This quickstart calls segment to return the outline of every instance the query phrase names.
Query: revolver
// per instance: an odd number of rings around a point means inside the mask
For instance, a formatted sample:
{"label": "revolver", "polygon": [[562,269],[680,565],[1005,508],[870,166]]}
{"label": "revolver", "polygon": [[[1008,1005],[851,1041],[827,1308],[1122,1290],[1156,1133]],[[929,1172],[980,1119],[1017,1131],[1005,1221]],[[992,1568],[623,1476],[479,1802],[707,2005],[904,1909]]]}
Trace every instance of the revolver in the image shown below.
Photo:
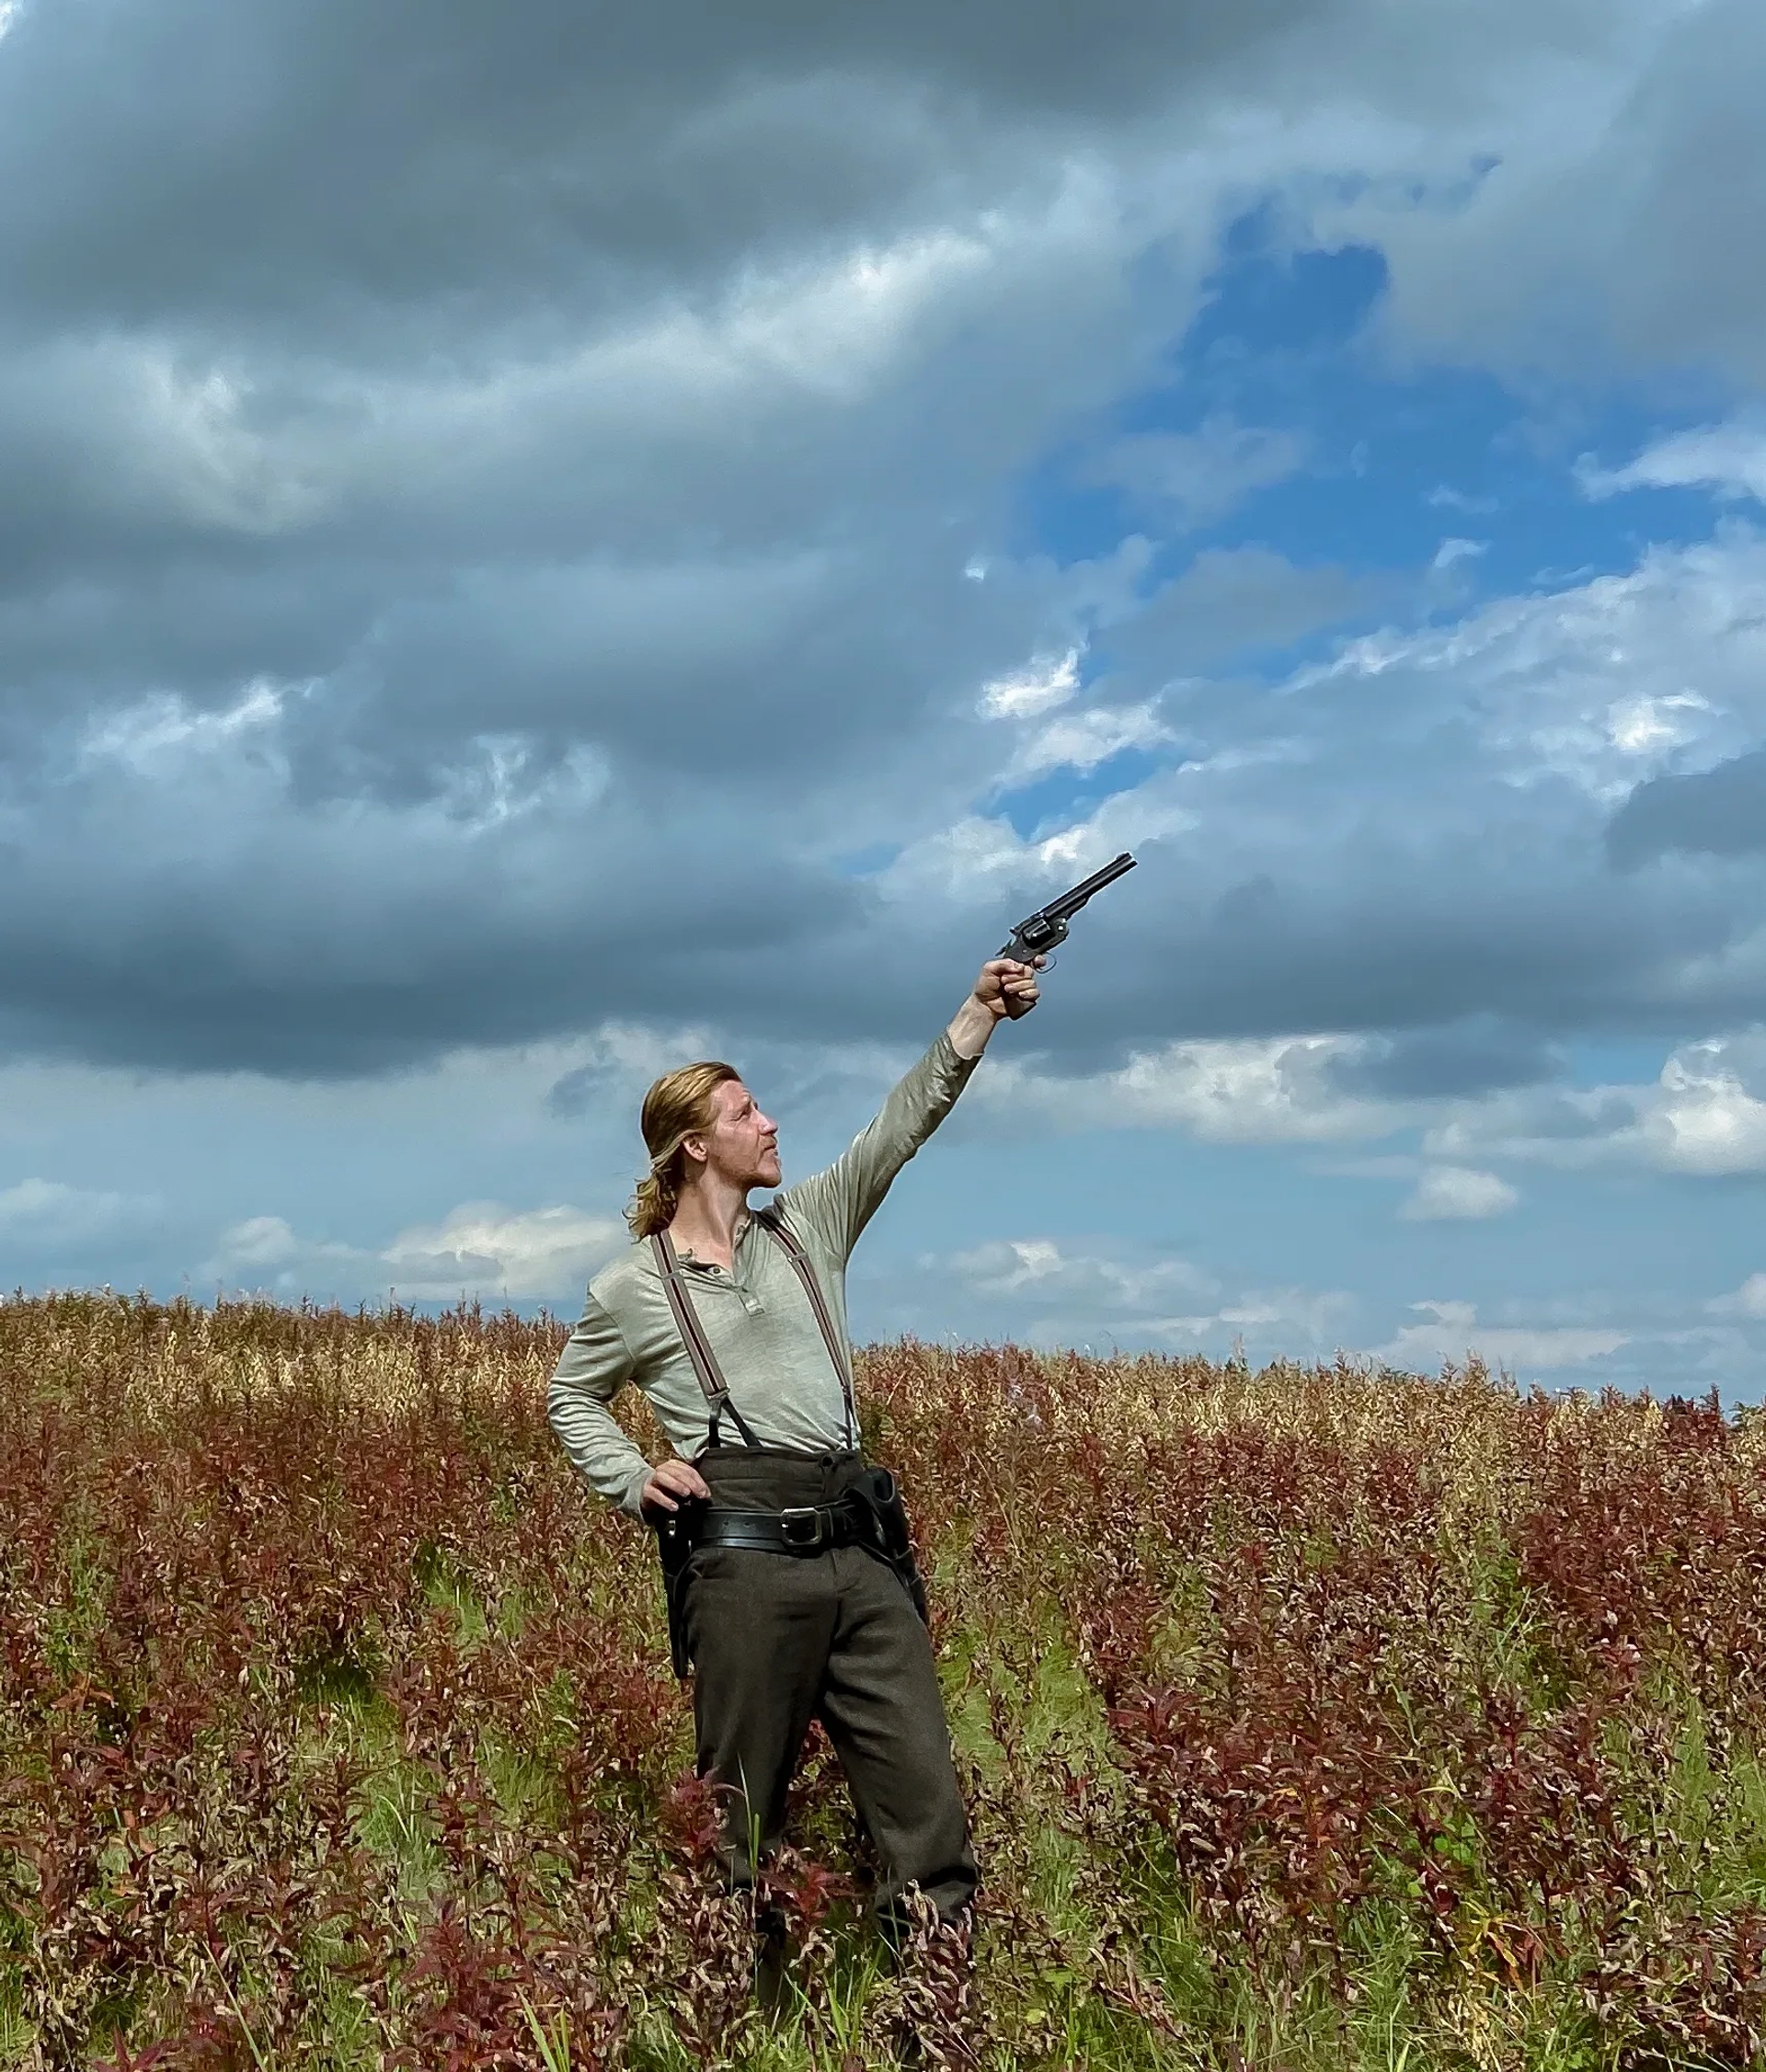
{"label": "revolver", "polygon": [[1009,940],[995,955],[1027,964],[1063,943],[1069,934],[1069,921],[1098,891],[1135,867],[1135,859],[1126,851],[1116,857],[1111,863],[1019,923],[1013,930]]}

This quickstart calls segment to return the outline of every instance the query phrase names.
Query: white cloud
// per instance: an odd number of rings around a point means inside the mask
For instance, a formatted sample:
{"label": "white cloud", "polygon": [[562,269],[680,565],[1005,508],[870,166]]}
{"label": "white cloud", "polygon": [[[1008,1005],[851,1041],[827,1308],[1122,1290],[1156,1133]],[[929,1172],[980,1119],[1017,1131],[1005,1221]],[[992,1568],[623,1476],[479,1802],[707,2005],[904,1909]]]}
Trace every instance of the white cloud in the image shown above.
{"label": "white cloud", "polygon": [[100,714],[86,729],[75,752],[81,761],[118,761],[141,776],[172,774],[190,758],[237,756],[250,736],[262,738],[252,745],[255,754],[281,757],[276,728],[283,715],[287,692],[265,679],[246,685],[235,704],[212,712],[194,707],[176,694],[155,693],[136,703]]}
{"label": "white cloud", "polygon": [[1686,715],[1713,712],[1706,700],[1692,692],[1619,700],[1609,710],[1608,736],[1614,746],[1628,755],[1650,755],[1680,745],[1693,738],[1697,727]]}
{"label": "white cloud", "polygon": [[1171,1335],[1190,1337],[1199,1344],[1214,1339],[1221,1327],[1230,1328],[1237,1336],[1255,1337],[1264,1345],[1286,1352],[1296,1339],[1305,1348],[1320,1352],[1340,1344],[1340,1330],[1356,1306],[1354,1297],[1344,1291],[1291,1287],[1250,1291],[1222,1304],[1212,1317],[1172,1320],[1166,1327]]}
{"label": "white cloud", "polygon": [[[354,1256],[347,1247],[303,1247],[289,1223],[282,1218],[266,1215],[247,1219],[226,1230],[221,1240],[221,1257],[235,1268],[279,1266],[300,1256],[304,1250],[324,1252],[328,1250],[345,1257]],[[204,1268],[204,1278],[214,1268]]]}
{"label": "white cloud", "polygon": [[[1080,650],[1074,647],[1060,657],[1037,657],[1022,670],[994,680],[983,689],[979,707],[986,718],[1031,718],[1065,703],[1078,687]],[[980,571],[976,570],[973,579],[980,579]]]}
{"label": "white cloud", "polygon": [[1400,1208],[1399,1215],[1405,1220],[1486,1219],[1507,1213],[1519,1203],[1519,1191],[1494,1173],[1474,1169],[1447,1165],[1436,1165],[1426,1168],[1414,1193]]}
{"label": "white cloud", "polygon": [[1367,1059],[1376,1047],[1362,1037],[1323,1035],[1288,1037],[1180,1042],[1134,1055],[1123,1068],[1102,1074],[1062,1081],[1005,1060],[979,1083],[981,1099],[1021,1110],[1029,1105],[1051,1124],[1071,1128],[1176,1128],[1210,1141],[1239,1143],[1336,1142],[1384,1136],[1403,1125],[1412,1111],[1404,1106],[1345,1091],[1340,1074]]}
{"label": "white cloud", "polygon": [[1753,1320],[1766,1320],[1766,1272],[1752,1274],[1734,1291],[1713,1299],[1706,1307],[1711,1313],[1719,1316],[1737,1316]]}
{"label": "white cloud", "polygon": [[[1446,701],[1476,744],[1481,783],[1532,786],[1550,777],[1568,781],[1604,813],[1670,754],[1691,745],[1707,763],[1754,746],[1766,723],[1766,539],[1740,531],[1716,541],[1683,548],[1651,547],[1632,569],[1555,590],[1496,599],[1446,627],[1389,628],[1348,640],[1331,659],[1298,670],[1284,689],[1312,696],[1393,678],[1421,701]],[[1462,796],[1463,770],[1436,765],[1425,774],[1451,811]],[[1321,704],[1314,725],[1346,707]]]}
{"label": "white cloud", "polygon": [[1392,1340],[1373,1351],[1372,1357],[1397,1369],[1424,1372],[1475,1356],[1495,1366],[1512,1370],[1554,1369],[1608,1357],[1629,1343],[1627,1334],[1618,1331],[1574,1326],[1531,1328],[1478,1326],[1474,1305],[1459,1301],[1423,1301],[1410,1306],[1428,1322],[1402,1327]]}
{"label": "white cloud", "polygon": [[12,1247],[29,1252],[63,1250],[124,1232],[147,1228],[163,1211],[158,1197],[105,1190],[87,1190],[32,1176],[0,1191],[0,1239]]}
{"label": "white cloud", "polygon": [[407,1299],[445,1301],[476,1297],[497,1300],[574,1299],[592,1272],[627,1240],[623,1223],[565,1206],[515,1212],[492,1202],[457,1206],[439,1224],[407,1227],[380,1250],[302,1237],[281,1217],[264,1216],[245,1220],[224,1231],[214,1257],[199,1269],[199,1277],[229,1284],[267,1285],[275,1292],[319,1292],[371,1298],[394,1293]]}
{"label": "white cloud", "polygon": [[1005,774],[1007,782],[1021,780],[1064,766],[1086,773],[1126,748],[1150,749],[1169,742],[1171,736],[1151,704],[1118,708],[1097,706],[1082,713],[1067,714],[1036,731],[1015,754]]}
{"label": "white cloud", "polygon": [[1441,542],[1433,558],[1432,567],[1438,570],[1446,570],[1462,562],[1479,559],[1488,553],[1490,543],[1461,537],[1448,537]]}
{"label": "white cloud", "polygon": [[1640,487],[1705,487],[1734,497],[1748,497],[1766,503],[1766,427],[1734,421],[1678,433],[1649,446],[1624,466],[1607,471],[1586,455],[1577,467],[1577,479],[1586,494],[1599,499]]}
{"label": "white cloud", "polygon": [[1424,501],[1432,508],[1455,509],[1470,515],[1484,516],[1493,514],[1500,508],[1498,499],[1491,497],[1469,494],[1447,485],[1440,485],[1429,489]]}
{"label": "white cloud", "polygon": [[492,1286],[499,1295],[524,1299],[557,1295],[587,1281],[591,1261],[597,1265],[628,1239],[624,1224],[563,1206],[513,1213],[492,1202],[456,1207],[440,1225],[413,1227],[398,1234],[382,1255],[402,1292],[443,1298],[467,1285],[475,1288]]}
{"label": "white cloud", "polygon": [[1577,1087],[1549,1083],[1504,1089],[1474,1097],[1382,1097],[1359,1089],[1386,1047],[1378,1038],[1336,1035],[1180,1042],[1135,1054],[1117,1070],[1063,1078],[1002,1057],[978,1082],[971,1101],[1015,1113],[1035,1112],[1048,1128],[1068,1130],[1169,1128],[1220,1144],[1322,1144],[1372,1141],[1420,1126],[1425,1167],[1400,1214],[1407,1220],[1491,1219],[1516,1207],[1519,1193],[1480,1162],[1519,1161],[1572,1169],[1623,1164],[1703,1179],[1766,1172],[1766,1030],[1708,1039],[1673,1051],[1655,1082]]}
{"label": "white cloud", "polygon": [[1640,1127],[1657,1162],[1669,1170],[1705,1176],[1766,1171],[1766,1103],[1749,1091],[1738,1072],[1726,1065],[1724,1043],[1713,1042],[1688,1047],[1667,1060],[1660,1078],[1658,1096],[1641,1113]]}
{"label": "white cloud", "polygon": [[1184,1260],[1164,1259],[1137,1263],[1095,1254],[1075,1254],[1050,1238],[994,1241],[948,1259],[948,1269],[980,1291],[992,1295],[1015,1295],[1033,1291],[1039,1297],[1108,1302],[1137,1314],[1167,1305],[1174,1299],[1216,1292],[1211,1276]]}
{"label": "white cloud", "polygon": [[1224,1352],[1237,1339],[1256,1346],[1257,1357],[1274,1357],[1301,1345],[1319,1352],[1332,1347],[1354,1304],[1345,1293],[1296,1287],[1225,1291],[1215,1275],[1185,1259],[1147,1254],[1114,1244],[1076,1249],[1068,1240],[1039,1237],[995,1241],[954,1255],[923,1257],[920,1276],[945,1283],[965,1330],[984,1339],[1010,1337],[1042,1345],[1121,1344]]}
{"label": "white cloud", "polygon": [[530,352],[361,369],[316,366],[304,372],[309,408],[278,415],[268,430],[248,424],[255,377],[230,366],[172,366],[163,348],[112,337],[63,347],[27,369],[43,392],[76,390],[94,403],[124,465],[109,498],[159,501],[178,512],[255,534],[291,531],[389,497],[448,498],[547,442],[582,443],[594,456],[578,496],[615,495],[642,454],[701,447],[732,414],[851,408],[904,372],[1002,267],[1031,262],[1039,239],[1061,243],[1077,233],[1085,200],[1072,190],[1030,222],[993,212],[982,229],[939,227],[880,244],[859,237],[845,249],[785,268],[741,268],[725,291],[695,306],[634,304],[603,327]]}
{"label": "white cloud", "polygon": [[[957,283],[986,273],[994,256],[987,231],[999,238],[1007,220],[993,214],[981,235],[947,228],[911,234],[886,245],[863,244],[828,264],[808,266],[797,277],[750,276],[740,284],[716,332],[708,332],[694,319],[679,315],[670,322],[680,340],[682,373],[689,376],[699,366],[721,383],[731,370],[759,367],[845,401],[856,400],[897,356],[912,348],[929,311]],[[646,357],[655,354],[659,339],[647,339]]]}
{"label": "white cloud", "polygon": [[1567,1168],[1620,1162],[1701,1178],[1766,1172],[1766,1100],[1756,1089],[1766,1085],[1766,1036],[1757,1032],[1685,1045],[1669,1056],[1654,1083],[1526,1089],[1493,1095],[1480,1102],[1459,1104],[1424,1137],[1425,1154],[1447,1161],[1479,1155],[1533,1160]]}
{"label": "white cloud", "polygon": [[969,814],[905,846],[872,883],[885,899],[917,903],[931,897],[948,901],[956,911],[987,910],[989,930],[1003,918],[999,902],[1009,896],[1015,909],[1011,920],[1098,868],[1123,849],[1135,849],[1195,823],[1196,815],[1168,790],[1153,783],[1112,796],[1089,818],[1038,841],[1024,841],[1007,820]]}

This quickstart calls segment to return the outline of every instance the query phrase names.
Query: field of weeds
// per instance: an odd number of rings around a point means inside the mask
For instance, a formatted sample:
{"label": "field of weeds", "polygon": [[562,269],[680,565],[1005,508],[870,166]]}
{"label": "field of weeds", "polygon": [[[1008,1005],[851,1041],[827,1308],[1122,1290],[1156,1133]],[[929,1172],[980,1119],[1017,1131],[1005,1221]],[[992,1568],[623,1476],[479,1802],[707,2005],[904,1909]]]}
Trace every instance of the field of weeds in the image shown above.
{"label": "field of weeds", "polygon": [[904,1471],[934,1590],[936,1643],[985,1875],[976,2001],[935,1967],[886,1964],[862,1910],[866,1862],[825,1748],[811,1752],[780,1890],[798,1941],[793,2008],[763,2023],[744,1991],[744,1924],[705,1883],[685,1701],[667,1670],[659,1583],[645,1539],[579,1487],[545,1423],[544,1387],[561,1334],[546,1323],[59,1298],[0,1304],[0,2065],[69,2067],[873,2066],[913,2026],[933,2062],[1003,2066],[1433,2067],[1743,2066],[1760,2060],[1766,1917],[1766,1428],[1698,1403],[1528,1399],[1476,1372],[1439,1381],[1326,1370],[885,1346],[862,1362],[869,1444]]}

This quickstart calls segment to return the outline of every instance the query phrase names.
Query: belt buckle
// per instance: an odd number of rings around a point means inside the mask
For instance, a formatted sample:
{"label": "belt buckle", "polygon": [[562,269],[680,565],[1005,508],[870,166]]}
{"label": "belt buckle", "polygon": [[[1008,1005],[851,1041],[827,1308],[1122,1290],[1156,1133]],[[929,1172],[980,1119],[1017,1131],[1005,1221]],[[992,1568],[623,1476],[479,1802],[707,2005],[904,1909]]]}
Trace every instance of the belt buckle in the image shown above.
{"label": "belt buckle", "polygon": [[811,1551],[822,1544],[827,1536],[826,1521],[818,1506],[786,1507],[779,1515],[781,1534],[786,1547],[795,1551]]}

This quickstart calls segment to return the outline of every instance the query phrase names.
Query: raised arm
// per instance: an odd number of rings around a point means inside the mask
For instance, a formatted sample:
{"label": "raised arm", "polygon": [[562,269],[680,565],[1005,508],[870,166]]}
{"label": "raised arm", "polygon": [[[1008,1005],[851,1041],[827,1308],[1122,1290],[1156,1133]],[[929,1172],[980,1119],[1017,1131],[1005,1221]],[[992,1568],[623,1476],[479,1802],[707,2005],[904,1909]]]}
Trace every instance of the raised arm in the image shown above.
{"label": "raised arm", "polygon": [[997,957],[983,966],[973,988],[945,1031],[892,1091],[880,1112],[834,1164],[782,1193],[777,1203],[806,1240],[813,1239],[843,1263],[897,1174],[951,1110],[1001,1020],[1020,1018],[1037,1004],[1037,967]]}

